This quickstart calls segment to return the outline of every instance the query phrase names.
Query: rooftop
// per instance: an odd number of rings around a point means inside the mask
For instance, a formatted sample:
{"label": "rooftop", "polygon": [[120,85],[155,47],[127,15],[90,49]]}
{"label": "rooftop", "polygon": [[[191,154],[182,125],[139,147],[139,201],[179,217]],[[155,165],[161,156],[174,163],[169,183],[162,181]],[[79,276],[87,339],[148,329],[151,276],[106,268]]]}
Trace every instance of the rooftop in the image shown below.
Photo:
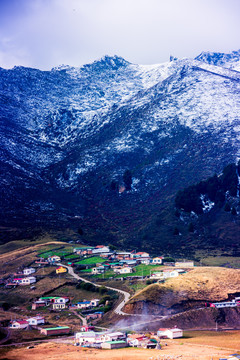
{"label": "rooftop", "polygon": [[59,326],[59,327],[45,328],[43,329],[45,330],[49,330],[47,331],[51,330],[55,330],[66,329],[70,329],[70,327],[68,326]]}

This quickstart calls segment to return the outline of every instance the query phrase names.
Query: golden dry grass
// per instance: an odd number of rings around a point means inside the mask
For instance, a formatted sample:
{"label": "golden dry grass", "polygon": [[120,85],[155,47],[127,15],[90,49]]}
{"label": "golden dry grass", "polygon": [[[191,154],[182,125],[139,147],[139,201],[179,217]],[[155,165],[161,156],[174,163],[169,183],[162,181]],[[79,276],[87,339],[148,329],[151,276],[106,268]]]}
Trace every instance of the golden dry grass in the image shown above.
{"label": "golden dry grass", "polygon": [[177,359],[194,360],[217,360],[221,357],[225,357],[233,352],[230,350],[224,350],[217,347],[210,347],[201,345],[185,344],[181,345],[175,341],[167,340],[167,346],[163,346],[163,350],[153,350],[130,348],[111,350],[98,350],[75,347],[69,344],[53,343],[45,343],[38,345],[33,349],[19,348],[15,348],[0,356],[0,359],[17,360],[42,360],[43,358],[47,360],[74,360],[78,359],[85,360],[134,360],[165,359],[169,359],[173,360]]}
{"label": "golden dry grass", "polygon": [[165,306],[169,307],[178,302],[184,300],[199,300],[220,301],[228,298],[228,294],[232,293],[236,293],[240,291],[240,269],[231,269],[216,267],[198,267],[187,273],[179,276],[175,278],[169,279],[163,284],[155,284],[151,285],[139,292],[130,299],[130,303],[137,301],[146,300],[151,301],[156,304],[160,303]]}
{"label": "golden dry grass", "polygon": [[0,255],[0,277],[6,276],[17,271],[17,269],[23,266],[27,266],[37,259],[37,250],[39,250],[39,248],[43,247],[43,248],[52,244],[58,244],[62,245],[66,243],[56,242],[49,242],[47,243],[34,245],[23,248],[5,253]]}
{"label": "golden dry grass", "polygon": [[184,331],[184,339],[178,339],[174,340],[179,343],[190,344],[200,344],[206,346],[215,346],[220,348],[229,349],[233,349],[236,351],[240,351],[240,331],[223,331],[225,332],[219,331]]}

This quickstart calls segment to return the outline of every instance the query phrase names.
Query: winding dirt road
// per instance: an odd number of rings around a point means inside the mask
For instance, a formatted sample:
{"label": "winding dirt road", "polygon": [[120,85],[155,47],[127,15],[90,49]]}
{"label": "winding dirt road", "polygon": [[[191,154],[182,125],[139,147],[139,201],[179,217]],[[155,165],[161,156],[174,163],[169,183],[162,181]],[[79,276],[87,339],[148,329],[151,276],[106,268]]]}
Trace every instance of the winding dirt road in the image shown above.
{"label": "winding dirt road", "polygon": [[[129,314],[122,311],[122,309],[127,301],[128,301],[131,295],[127,292],[119,289],[107,286],[105,286],[107,289],[115,291],[122,295],[123,295],[124,299],[117,305],[117,307],[113,310],[116,314],[126,316],[139,316],[141,315],[135,314]],[[101,287],[102,285],[97,284],[91,281],[84,279],[86,278],[81,277],[75,273],[73,268],[69,266],[59,263],[56,265],[61,266],[62,266],[68,269],[69,274],[73,276],[75,279],[80,280],[84,282],[89,283],[97,287]]]}

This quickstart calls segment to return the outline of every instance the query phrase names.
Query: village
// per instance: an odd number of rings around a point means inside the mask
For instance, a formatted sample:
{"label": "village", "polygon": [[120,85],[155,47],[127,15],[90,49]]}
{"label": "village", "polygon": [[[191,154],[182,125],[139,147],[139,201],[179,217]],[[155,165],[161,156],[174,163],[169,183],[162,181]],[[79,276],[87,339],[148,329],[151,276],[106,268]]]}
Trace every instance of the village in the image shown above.
{"label": "village", "polygon": [[[194,266],[193,261],[183,262],[174,262],[172,258],[165,261],[164,256],[151,257],[147,252],[111,251],[109,246],[99,245],[95,247],[84,246],[74,247],[67,250],[60,248],[53,249],[38,254],[37,259],[26,267],[23,266],[14,273],[2,278],[0,283],[6,289],[15,289],[19,287],[28,287],[30,291],[34,291],[37,285],[39,269],[45,269],[49,267],[55,267],[56,277],[62,277],[68,274],[68,269],[72,268],[75,272],[88,279],[92,277],[95,281],[104,276],[110,279],[115,277],[116,281],[127,279],[139,281],[148,280],[150,282],[165,281],[169,278],[179,276]],[[155,334],[133,334],[122,331],[99,331],[97,324],[103,317],[109,301],[102,302],[101,296],[85,300],[74,302],[70,293],[64,296],[41,296],[32,300],[31,310],[37,314],[9,320],[8,326],[11,331],[32,330],[38,330],[41,335],[49,336],[74,335],[74,345],[108,348],[117,348],[129,346],[148,348],[161,348],[160,339],[181,337],[183,333],[181,329],[161,329]],[[78,331],[73,331],[71,326],[46,322],[46,312],[54,312],[70,311],[79,315],[81,325]],[[138,266],[142,266],[139,276]],[[159,271],[159,266],[164,268]]]}
{"label": "village", "polygon": [[[101,281],[111,281],[124,284],[125,281],[131,281],[135,284],[146,285],[157,282],[162,283],[190,271],[194,268],[194,262],[190,260],[180,261],[161,255],[152,258],[148,252],[110,250],[109,246],[99,245],[94,247],[87,246],[71,247],[60,246],[44,251],[39,251],[35,259],[30,263],[24,264],[13,273],[9,273],[1,278],[1,286],[5,289],[10,291],[25,288],[34,293],[40,281],[48,276],[48,269],[55,273],[54,277],[60,284],[56,287],[61,289],[60,281],[66,277],[80,279],[76,284],[77,288],[91,287],[95,295],[90,298],[76,299],[71,292],[64,295],[47,293],[43,292],[41,296],[33,297],[26,311],[21,310],[24,314],[4,321],[4,325],[12,332],[34,332],[37,339],[56,339],[67,338],[71,345],[99,349],[117,349],[131,347],[160,350],[165,346],[168,339],[178,339],[184,336],[183,330],[177,326],[165,328],[160,328],[156,331],[142,330],[138,329],[134,331],[127,327],[102,327],[101,322],[106,316],[109,310],[128,317],[132,315],[122,312],[123,303],[119,303],[122,294],[120,289],[103,286]],[[239,297],[230,302],[205,304],[212,307],[235,306],[240,306]],[[64,313],[68,316],[73,315],[78,318],[78,326],[72,326],[70,319],[60,322]],[[55,321],[50,321],[49,314],[54,315]],[[115,310],[121,305],[119,312]],[[134,322],[139,321],[135,317]],[[38,275],[41,270],[41,276]]]}

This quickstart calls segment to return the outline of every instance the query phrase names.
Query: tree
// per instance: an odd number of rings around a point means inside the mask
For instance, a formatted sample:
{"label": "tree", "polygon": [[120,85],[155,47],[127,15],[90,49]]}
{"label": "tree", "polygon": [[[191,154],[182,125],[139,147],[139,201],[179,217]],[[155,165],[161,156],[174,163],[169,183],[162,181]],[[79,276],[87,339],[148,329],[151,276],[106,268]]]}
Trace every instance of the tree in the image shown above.
{"label": "tree", "polygon": [[228,202],[225,204],[224,211],[229,212],[231,211],[231,208]]}
{"label": "tree", "polygon": [[179,229],[176,227],[175,226],[173,233],[173,235],[179,235]]}
{"label": "tree", "polygon": [[236,170],[237,169],[235,164],[229,164],[224,168],[223,173],[221,176],[221,180],[223,189],[225,191],[229,190],[231,196],[236,196],[237,192],[238,178]]}
{"label": "tree", "polygon": [[114,180],[112,180],[110,185],[110,189],[114,191],[117,190],[118,186],[117,182]]}
{"label": "tree", "polygon": [[127,191],[130,190],[131,190],[132,180],[132,175],[130,170],[126,170],[123,175],[123,180]]}
{"label": "tree", "polygon": [[81,227],[78,228],[78,233],[79,235],[83,235],[84,232],[83,231]]}
{"label": "tree", "polygon": [[192,222],[191,221],[188,227],[188,231],[193,233],[194,231],[194,226]]}

